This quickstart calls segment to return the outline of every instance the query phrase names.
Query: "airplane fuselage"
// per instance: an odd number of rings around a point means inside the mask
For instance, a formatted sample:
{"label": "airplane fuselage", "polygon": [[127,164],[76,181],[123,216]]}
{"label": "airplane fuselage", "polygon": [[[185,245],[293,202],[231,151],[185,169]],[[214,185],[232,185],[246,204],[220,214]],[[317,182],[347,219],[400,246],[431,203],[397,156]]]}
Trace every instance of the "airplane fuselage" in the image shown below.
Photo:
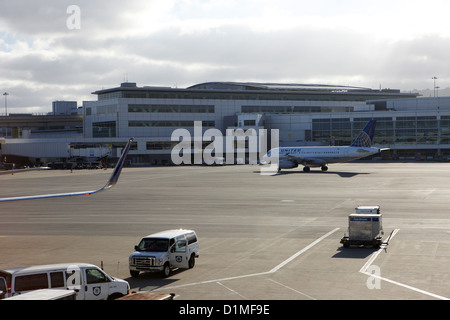
{"label": "airplane fuselage", "polygon": [[[382,149],[371,147],[339,146],[341,147],[329,146],[322,147],[283,147],[272,149],[263,158],[262,164],[274,163],[277,162],[278,166],[278,170],[283,169],[290,169],[298,167],[300,165],[304,166],[304,171],[308,171],[312,167],[321,167],[323,171],[328,170],[327,164],[346,162],[363,158],[376,154],[382,151]],[[276,161],[277,153],[278,151],[278,158]]]}
{"label": "airplane fuselage", "polygon": [[307,147],[281,147],[270,150],[263,158],[263,162],[272,164],[277,163],[278,169],[286,169],[295,168],[300,165],[304,165],[304,171],[309,171],[311,167],[321,167],[323,171],[328,170],[327,164],[344,162],[364,158],[382,151],[382,149],[372,147],[373,138],[376,124],[376,120],[369,120],[364,128],[355,139],[350,146],[329,146]]}
{"label": "airplane fuselage", "polygon": [[355,160],[379,153],[381,149],[370,147],[354,147],[350,146],[334,147],[326,146],[324,147],[283,147],[279,148],[279,160],[288,160],[295,161],[299,164],[312,167],[317,166],[322,166],[327,164],[345,162]]}

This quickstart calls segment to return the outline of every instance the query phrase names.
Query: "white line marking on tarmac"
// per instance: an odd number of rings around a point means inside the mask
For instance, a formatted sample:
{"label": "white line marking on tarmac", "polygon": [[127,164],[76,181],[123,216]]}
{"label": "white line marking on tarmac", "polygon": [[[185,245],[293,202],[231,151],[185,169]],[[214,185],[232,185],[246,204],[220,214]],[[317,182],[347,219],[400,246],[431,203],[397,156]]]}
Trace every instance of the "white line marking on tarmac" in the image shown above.
{"label": "white line marking on tarmac", "polygon": [[[385,247],[386,246],[381,246],[379,250],[375,252],[372,256],[366,263],[359,271],[361,273],[373,278],[379,279],[393,284],[399,286],[403,287],[407,289],[421,293],[438,299],[445,300],[449,300],[449,298],[448,298],[428,292],[424,290],[420,289],[392,280],[367,272],[367,270],[375,260]],[[399,230],[400,229],[395,229],[389,241],[396,235]]]}
{"label": "white line marking on tarmac", "polygon": [[247,300],[249,299],[247,298],[234,290],[224,285],[220,282],[218,282],[216,283],[222,286],[232,292],[238,295],[244,299]]}
{"label": "white line marking on tarmac", "polygon": [[329,236],[340,229],[336,228],[329,232],[312,243],[292,256],[281,263],[268,272],[264,272],[245,275],[231,277],[204,281],[180,285],[161,288],[155,289],[154,292],[161,289],[165,289],[163,290],[178,288],[198,285],[212,283],[217,283],[225,281],[233,280],[252,277],[270,274],[274,273],[296,258],[303,253],[310,249]]}
{"label": "white line marking on tarmac", "polygon": [[407,289],[421,293],[441,300],[450,300],[450,299],[445,297],[434,294],[411,286],[407,285],[382,277],[368,273],[364,273],[366,272],[362,273],[365,274],[371,277],[379,279],[393,284],[399,286],[403,287]]}
{"label": "white line marking on tarmac", "polygon": [[272,279],[268,279],[268,280],[277,284],[281,286],[297,293],[305,296],[311,299],[312,300],[318,300],[304,293],[290,287],[283,284]]}
{"label": "white line marking on tarmac", "polygon": [[273,273],[277,271],[290,262],[296,258],[300,255],[308,250],[312,247],[338,230],[340,229],[338,228],[336,228],[318,239],[309,245],[292,256],[281,263],[270,271],[270,273]]}
{"label": "white line marking on tarmac", "polygon": [[[382,245],[372,256],[360,270],[359,272],[364,273],[366,273],[366,271],[382,251],[382,250],[386,247]],[[399,229],[395,229],[390,238],[389,241],[398,233]]]}

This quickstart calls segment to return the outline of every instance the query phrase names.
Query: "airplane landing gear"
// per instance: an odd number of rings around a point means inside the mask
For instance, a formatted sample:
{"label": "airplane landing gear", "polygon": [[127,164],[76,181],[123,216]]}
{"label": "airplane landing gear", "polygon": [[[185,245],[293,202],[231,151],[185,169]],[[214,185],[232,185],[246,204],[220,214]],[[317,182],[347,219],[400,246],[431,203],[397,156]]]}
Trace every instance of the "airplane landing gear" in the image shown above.
{"label": "airplane landing gear", "polygon": [[[311,168],[306,166],[303,168],[304,173],[305,172],[310,172]],[[325,165],[324,164],[321,168],[321,170],[325,172],[326,171],[328,170],[328,167]]]}

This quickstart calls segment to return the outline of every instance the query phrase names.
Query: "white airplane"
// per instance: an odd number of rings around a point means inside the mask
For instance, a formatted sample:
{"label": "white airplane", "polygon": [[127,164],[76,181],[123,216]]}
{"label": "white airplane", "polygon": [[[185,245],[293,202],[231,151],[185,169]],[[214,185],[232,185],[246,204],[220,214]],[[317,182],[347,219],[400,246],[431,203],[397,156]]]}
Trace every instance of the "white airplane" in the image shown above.
{"label": "white airplane", "polygon": [[96,190],[88,191],[73,192],[53,194],[49,194],[30,196],[11,197],[5,198],[0,198],[0,202],[12,201],[25,200],[40,199],[47,198],[64,197],[68,196],[91,195],[111,188],[117,183],[122,169],[129,150],[130,149],[133,138],[130,138],[119,159],[110,177],[107,182],[103,187]]}
{"label": "white airplane", "polygon": [[308,147],[282,147],[271,149],[263,158],[260,164],[274,163],[273,161],[276,157],[278,151],[278,170],[295,168],[301,165],[305,166],[302,171],[309,172],[311,167],[321,167],[322,171],[328,171],[327,164],[345,162],[362,158],[375,154],[387,149],[383,149],[372,147],[373,138],[376,124],[376,120],[370,120],[350,146],[330,146]]}

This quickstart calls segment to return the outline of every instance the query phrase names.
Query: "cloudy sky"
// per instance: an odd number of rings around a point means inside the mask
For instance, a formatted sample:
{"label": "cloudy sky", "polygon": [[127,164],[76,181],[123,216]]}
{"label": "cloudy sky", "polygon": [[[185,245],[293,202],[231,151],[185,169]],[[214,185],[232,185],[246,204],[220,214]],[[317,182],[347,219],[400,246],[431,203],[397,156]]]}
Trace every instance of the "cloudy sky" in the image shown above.
{"label": "cloudy sky", "polygon": [[[114,0],[0,0],[0,93],[8,92],[8,112],[49,112],[53,100],[77,100],[80,106],[83,100],[96,100],[92,92],[103,88],[116,87],[126,79],[139,85],[169,86],[182,88],[206,81],[239,81],[312,83],[350,85],[374,88],[396,88],[405,91],[433,89],[433,75],[438,78],[436,85],[442,89],[450,87],[450,25],[448,21],[450,0],[339,0],[136,0],[119,1]],[[4,96],[0,100],[0,113],[4,112]]]}

